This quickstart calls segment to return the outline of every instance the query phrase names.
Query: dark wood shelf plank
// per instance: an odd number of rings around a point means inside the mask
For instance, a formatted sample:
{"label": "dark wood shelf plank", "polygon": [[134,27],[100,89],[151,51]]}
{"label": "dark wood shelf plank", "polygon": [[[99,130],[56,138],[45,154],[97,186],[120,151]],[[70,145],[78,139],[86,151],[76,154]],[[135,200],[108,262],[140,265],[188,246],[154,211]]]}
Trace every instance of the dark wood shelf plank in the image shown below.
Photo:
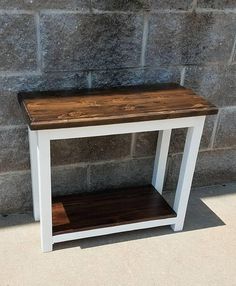
{"label": "dark wood shelf plank", "polygon": [[63,234],[72,232],[88,230],[105,227],[114,226],[131,223],[142,222],[150,220],[164,219],[165,218],[176,217],[176,214],[159,193],[151,185],[142,187],[126,188],[95,193],[88,193],[76,195],[62,196],[53,199],[52,211],[53,223],[53,235]]}
{"label": "dark wood shelf plank", "polygon": [[163,119],[216,114],[218,111],[215,106],[196,94],[190,89],[185,88],[177,84],[170,83],[168,84],[161,84],[153,86],[137,86],[131,87],[100,90],[66,91],[32,92],[22,92],[18,94],[18,98],[29,125],[32,130],[48,129],[87,126],[121,123]]}

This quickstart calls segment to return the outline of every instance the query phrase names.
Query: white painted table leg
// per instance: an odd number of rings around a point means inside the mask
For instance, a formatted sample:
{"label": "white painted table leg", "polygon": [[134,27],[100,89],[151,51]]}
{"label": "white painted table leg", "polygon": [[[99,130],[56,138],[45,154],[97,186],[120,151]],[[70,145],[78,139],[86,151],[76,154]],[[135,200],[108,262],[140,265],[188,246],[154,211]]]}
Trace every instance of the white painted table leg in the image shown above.
{"label": "white painted table leg", "polygon": [[171,133],[171,129],[167,130],[165,130],[159,131],[157,145],[154,167],[152,180],[152,184],[160,194],[162,193],[165,175],[166,166],[169,148]]}
{"label": "white painted table leg", "polygon": [[172,225],[173,231],[181,231],[183,228],[188,201],[194,172],[200,143],[205,120],[205,116],[201,116],[197,121],[194,127],[189,127],[188,130],[184,150],[180,171],[174,204],[174,207],[173,207],[177,214],[177,220],[176,224]]}
{"label": "white painted table leg", "polygon": [[38,174],[39,182],[39,191],[40,213],[40,219],[41,241],[42,252],[47,252],[52,251],[53,242],[52,231],[52,209],[51,180],[50,147],[50,140],[46,133],[39,131],[38,134],[38,152],[39,164],[38,168],[39,172]]}
{"label": "white painted table leg", "polygon": [[37,131],[32,131],[29,129],[28,128],[29,140],[30,153],[31,171],[32,187],[33,207],[34,219],[37,221],[39,221],[40,214],[39,213],[39,197],[38,178],[38,167],[37,148]]}

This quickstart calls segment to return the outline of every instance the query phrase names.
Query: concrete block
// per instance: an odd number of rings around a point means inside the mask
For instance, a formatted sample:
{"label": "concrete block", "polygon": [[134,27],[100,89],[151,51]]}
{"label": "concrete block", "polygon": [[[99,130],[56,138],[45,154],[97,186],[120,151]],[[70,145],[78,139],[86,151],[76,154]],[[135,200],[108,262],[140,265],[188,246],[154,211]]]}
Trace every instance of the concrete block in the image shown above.
{"label": "concrete block", "polygon": [[23,91],[54,90],[77,89],[87,88],[87,72],[70,73],[66,72],[63,73],[57,72],[54,73],[47,73],[31,75],[30,74],[14,76],[0,76],[0,91],[20,91],[25,90]]}
{"label": "concrete block", "polygon": [[0,9],[23,9],[30,10],[51,9],[64,9],[75,10],[73,9],[80,10],[85,10],[89,9],[89,0],[66,0],[68,1],[60,0],[10,0],[1,0],[0,3]]}
{"label": "concrete block", "polygon": [[68,165],[70,166],[60,166],[52,168],[52,192],[53,196],[66,195],[70,194],[74,194],[88,191],[87,178],[87,168],[86,166],[84,167],[72,165],[72,166]]}
{"label": "concrete block", "polygon": [[7,92],[1,93],[0,91],[0,106],[3,108],[0,108],[0,126],[15,125],[24,124],[25,122],[18,102],[16,93]]}
{"label": "concrete block", "polygon": [[186,70],[184,85],[191,88],[200,95],[204,96],[205,98],[209,100],[216,105],[220,107],[223,106],[229,106],[236,105],[236,95],[235,97],[236,89],[236,83],[235,79],[236,75],[236,66],[214,65],[215,66],[197,67],[199,66],[187,67]]}
{"label": "concrete block", "polygon": [[[220,150],[204,151],[199,153],[195,171],[193,182],[193,187],[202,186],[207,186],[217,184],[221,184],[229,182],[235,181],[236,177],[236,149],[218,149]],[[166,185],[165,189],[175,189],[177,185],[177,181],[179,174],[179,170],[182,156],[181,154],[177,154],[170,157]]]}
{"label": "concrete block", "polygon": [[92,87],[102,87],[123,86],[133,85],[146,84],[153,84],[167,82],[180,82],[181,69],[177,67],[169,67],[165,68],[155,68],[133,69],[107,70],[101,71],[92,71]]}
{"label": "concrete block", "polygon": [[151,0],[151,8],[154,9],[160,10],[161,9],[170,9],[183,10],[187,10],[191,8],[193,0],[179,0],[181,1],[169,0],[165,1],[159,0]]}
{"label": "concrete block", "polygon": [[121,187],[134,186],[143,185],[151,183],[151,178],[153,166],[153,159],[135,159],[133,160],[129,160],[121,162],[108,163],[102,164],[91,165],[90,176],[90,189],[93,190],[111,189]]}
{"label": "concrete block", "polygon": [[26,128],[11,128],[9,129],[4,129],[0,130],[0,140],[1,144],[0,153],[0,172],[4,172],[16,170],[23,170],[29,168],[29,154],[28,137],[28,133]]}
{"label": "concrete block", "polygon": [[92,74],[92,87],[94,88],[105,87],[103,88],[109,87],[126,86],[143,84],[143,71],[139,69],[120,69],[122,70],[93,71]]}
{"label": "concrete block", "polygon": [[146,64],[152,66],[152,65],[169,64],[204,64],[212,62],[227,62],[230,58],[235,36],[236,20],[236,14],[210,13],[153,13],[150,17],[150,24],[147,48]]}
{"label": "concrete block", "polygon": [[107,136],[87,138],[81,139],[72,139],[64,140],[52,141],[52,165],[61,165],[77,163],[84,162],[111,160],[117,159],[126,158],[130,156],[131,136],[130,134],[126,135]]}
{"label": "concrete block", "polygon": [[140,132],[142,133],[137,133],[136,136],[134,151],[134,156],[137,157],[154,156],[156,151],[156,146],[157,142],[158,132]]}
{"label": "concrete block", "polygon": [[0,174],[0,213],[3,214],[22,212],[32,210],[32,200],[31,185],[31,181],[30,172],[12,172],[8,173]]}
{"label": "concrete block", "polygon": [[229,109],[223,109],[220,111],[219,120],[215,137],[214,147],[219,148],[236,146],[236,107]]}
{"label": "concrete block", "polygon": [[197,6],[200,8],[204,8],[219,9],[235,9],[236,7],[236,5],[235,0],[198,0],[198,2]]}
{"label": "concrete block", "polygon": [[37,69],[37,40],[36,33],[35,20],[33,15],[23,14],[2,14],[0,17],[0,51],[1,49],[0,58],[0,72],[6,71],[11,72],[16,72],[28,70],[32,71]]}
{"label": "concrete block", "polygon": [[172,66],[173,67],[169,66],[170,67],[154,68],[145,68],[143,72],[143,83],[145,84],[149,84],[162,83],[171,82],[180,83],[181,75],[181,68]]}
{"label": "concrete block", "polygon": [[41,28],[43,56],[44,69],[48,71],[75,71],[83,69],[91,69],[135,67],[139,65],[141,53],[143,18],[141,15],[127,14],[96,14],[92,15],[80,14],[63,14],[43,14],[41,17]]}
{"label": "concrete block", "polygon": [[104,11],[137,11],[150,8],[150,0],[118,0],[120,1],[114,0],[108,0],[110,1],[104,0],[92,0],[92,8]]}

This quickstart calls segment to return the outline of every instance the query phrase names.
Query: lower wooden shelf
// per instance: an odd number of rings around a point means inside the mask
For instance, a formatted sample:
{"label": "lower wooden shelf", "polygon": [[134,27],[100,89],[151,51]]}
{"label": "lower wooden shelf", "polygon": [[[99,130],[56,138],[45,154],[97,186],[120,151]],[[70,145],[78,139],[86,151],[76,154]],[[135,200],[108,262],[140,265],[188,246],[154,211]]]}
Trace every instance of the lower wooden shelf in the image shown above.
{"label": "lower wooden shelf", "polygon": [[53,235],[57,235],[74,232],[119,225],[167,218],[176,217],[176,213],[174,211],[168,204],[161,195],[157,192],[153,186],[149,185],[143,187],[125,188],[117,190],[107,191],[96,193],[87,193],[76,195],[61,196],[53,199],[52,209],[53,231]]}

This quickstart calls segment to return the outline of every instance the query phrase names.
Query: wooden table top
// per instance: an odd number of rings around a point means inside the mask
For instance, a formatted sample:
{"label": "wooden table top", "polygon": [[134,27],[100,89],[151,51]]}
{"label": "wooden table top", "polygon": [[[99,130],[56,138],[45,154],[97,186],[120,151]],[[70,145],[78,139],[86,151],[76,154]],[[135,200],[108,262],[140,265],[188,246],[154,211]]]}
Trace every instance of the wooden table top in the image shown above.
{"label": "wooden table top", "polygon": [[191,89],[185,88],[177,84],[163,84],[152,86],[139,86],[99,90],[67,91],[25,92],[18,93],[18,99],[27,120],[30,129],[35,130],[74,127],[100,125],[142,121],[175,118],[216,114],[218,110],[215,106],[203,98],[195,94]]}

